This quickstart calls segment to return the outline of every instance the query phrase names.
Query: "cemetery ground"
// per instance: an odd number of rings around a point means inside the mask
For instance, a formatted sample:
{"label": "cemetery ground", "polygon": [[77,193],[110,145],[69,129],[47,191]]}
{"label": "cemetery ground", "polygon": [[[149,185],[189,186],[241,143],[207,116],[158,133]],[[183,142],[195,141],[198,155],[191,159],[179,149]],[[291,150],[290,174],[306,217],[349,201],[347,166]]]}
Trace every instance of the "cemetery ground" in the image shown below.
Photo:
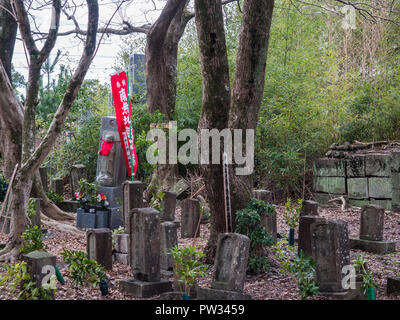
{"label": "cemetery ground", "polygon": [[[64,284],[57,283],[56,300],[142,300],[119,291],[118,281],[132,276],[130,267],[113,261],[113,271],[107,271],[109,282],[109,295],[102,296],[98,287],[80,286],[75,288],[69,278],[67,267],[62,261],[61,252],[65,250],[78,250],[86,252],[86,237],[84,233],[80,236],[63,233],[47,227],[47,233],[44,241],[50,253],[57,256],[57,264],[65,280]],[[271,266],[269,272],[256,275],[247,275],[244,287],[244,293],[251,295],[253,300],[300,300],[300,294],[295,281],[292,277],[281,272],[277,263],[270,259]],[[378,285],[376,296],[377,300],[400,300],[400,295],[387,296],[385,293],[387,276],[396,276],[396,270],[399,270],[400,262],[400,252],[382,255],[365,252],[365,256],[368,260],[368,267],[373,273],[374,278]],[[348,223],[349,237],[357,237],[359,232],[360,208],[354,207],[342,211],[341,208],[331,208],[319,206],[319,215],[324,218],[330,219],[341,219]],[[400,213],[385,211],[384,239],[396,241],[396,247],[400,248]],[[209,223],[201,224],[201,237],[191,239],[182,239],[178,228],[178,239],[180,247],[193,244],[203,251],[209,236]],[[287,235],[289,230],[284,221],[282,213],[284,206],[276,206],[278,229],[278,237]],[[199,286],[210,286],[213,266],[209,266],[208,276],[199,280]],[[16,297],[0,291],[0,300],[16,299]],[[351,250],[351,261],[362,251],[357,250]],[[181,209],[177,205],[176,214],[176,220],[180,221],[181,215]],[[312,296],[310,300],[324,300],[330,299],[322,296]],[[0,242],[4,243],[7,239],[4,234],[0,234]],[[172,276],[162,275],[164,279],[173,280]],[[159,299],[159,296],[154,296],[148,299]],[[0,271],[0,277],[4,275],[4,271]]]}

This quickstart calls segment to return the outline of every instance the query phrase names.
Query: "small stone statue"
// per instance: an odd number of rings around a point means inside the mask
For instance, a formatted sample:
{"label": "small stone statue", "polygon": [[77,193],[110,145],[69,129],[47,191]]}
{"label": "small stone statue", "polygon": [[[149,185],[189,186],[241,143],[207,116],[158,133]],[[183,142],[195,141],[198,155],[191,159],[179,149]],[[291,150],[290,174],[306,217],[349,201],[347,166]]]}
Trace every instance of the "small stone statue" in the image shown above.
{"label": "small stone statue", "polygon": [[113,131],[105,131],[104,135],[102,147],[99,153],[99,168],[98,175],[95,181],[101,186],[113,186],[114,180],[114,166],[116,155],[116,147],[114,144],[117,139]]}

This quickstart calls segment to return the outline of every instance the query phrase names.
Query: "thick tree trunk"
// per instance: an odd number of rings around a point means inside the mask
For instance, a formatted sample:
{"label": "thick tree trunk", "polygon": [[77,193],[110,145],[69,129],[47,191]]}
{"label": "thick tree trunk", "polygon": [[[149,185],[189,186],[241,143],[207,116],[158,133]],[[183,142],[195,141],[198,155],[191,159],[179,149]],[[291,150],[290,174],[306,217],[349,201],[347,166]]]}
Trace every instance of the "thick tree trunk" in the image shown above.
{"label": "thick tree trunk", "polygon": [[[203,92],[202,111],[198,126],[199,133],[204,129],[216,129],[221,130],[227,128],[230,103],[230,91],[229,72],[225,38],[223,17],[221,0],[195,0],[195,15],[202,67],[203,87]],[[214,256],[218,234],[225,231],[226,225],[225,221],[224,208],[223,173],[221,164],[211,164],[211,157],[209,158],[210,164],[201,166],[206,183],[206,187],[211,213],[211,234],[207,245],[206,252],[209,261],[211,262]],[[221,143],[221,150],[223,150],[223,143]]]}
{"label": "thick tree trunk", "polygon": [[[263,94],[265,79],[265,72],[269,38],[272,16],[274,5],[274,0],[244,0],[243,13],[236,65],[235,78],[232,90],[231,103],[229,117],[229,129],[242,129],[245,137],[245,130],[248,129],[254,130],[254,136],[257,125]],[[252,195],[253,181],[251,175],[235,175],[232,167],[231,174],[231,207],[233,213],[246,207]]]}

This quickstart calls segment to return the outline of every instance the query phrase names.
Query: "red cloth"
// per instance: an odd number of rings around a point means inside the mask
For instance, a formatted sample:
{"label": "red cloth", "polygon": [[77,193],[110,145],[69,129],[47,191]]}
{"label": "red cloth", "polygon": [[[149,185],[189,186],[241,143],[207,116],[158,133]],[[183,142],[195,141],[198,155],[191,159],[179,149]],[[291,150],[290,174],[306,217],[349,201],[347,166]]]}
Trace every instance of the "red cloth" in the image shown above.
{"label": "red cloth", "polygon": [[103,142],[101,148],[99,152],[99,154],[105,156],[109,155],[110,151],[113,146],[113,144],[121,141],[106,141],[102,139]]}

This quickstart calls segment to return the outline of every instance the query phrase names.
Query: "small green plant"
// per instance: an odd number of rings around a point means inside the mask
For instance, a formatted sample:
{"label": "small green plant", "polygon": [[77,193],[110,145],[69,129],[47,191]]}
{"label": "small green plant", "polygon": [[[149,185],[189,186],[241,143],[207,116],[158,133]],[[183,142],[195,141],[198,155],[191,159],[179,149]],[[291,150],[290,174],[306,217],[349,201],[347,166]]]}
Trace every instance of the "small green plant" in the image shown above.
{"label": "small green plant", "polygon": [[98,190],[98,186],[96,182],[91,183],[89,182],[85,179],[80,179],[78,183],[78,190],[74,195],[76,200],[78,200],[82,208],[87,204],[93,204],[93,205],[97,204],[98,200],[99,193]]}
{"label": "small green plant", "polygon": [[150,206],[155,209],[159,211],[161,211],[163,208],[163,199],[165,195],[165,193],[161,191],[157,194],[154,194],[153,192],[152,197],[150,202]]}
{"label": "small green plant", "polygon": [[92,284],[94,288],[99,285],[102,280],[106,279],[106,270],[96,261],[89,259],[88,254],[84,252],[80,251],[74,251],[65,250],[61,254],[65,263],[68,265],[69,273],[70,278],[72,279],[75,286],[81,285]]}
{"label": "small green plant", "polygon": [[367,269],[367,259],[365,259],[365,253],[364,255],[363,253],[358,255],[356,259],[352,261],[357,274],[361,276],[363,281],[362,289],[363,288],[364,290],[364,294],[367,289],[372,288],[378,288],[377,284],[374,280],[372,271]]}
{"label": "small green plant", "polygon": [[31,218],[36,215],[37,211],[37,206],[36,201],[32,198],[31,197],[28,201],[27,210],[27,214],[29,218]]}
{"label": "small green plant", "polygon": [[275,209],[272,205],[268,204],[261,200],[251,199],[248,205],[245,209],[236,212],[236,227],[235,232],[248,236],[251,240],[248,268],[248,272],[253,273],[258,273],[261,271],[268,271],[269,267],[264,251],[264,247],[273,245],[273,238],[270,232],[261,225],[262,218],[266,215],[276,215]]}
{"label": "small green plant", "polygon": [[37,226],[31,225],[24,229],[26,230],[22,233],[23,245],[20,249],[21,253],[22,253],[26,254],[36,250],[42,251],[40,250],[46,250],[47,246],[44,244],[42,239],[43,233],[41,228]]}
{"label": "small green plant", "polygon": [[283,212],[283,214],[285,222],[290,228],[294,229],[297,227],[299,220],[300,214],[301,208],[302,210],[303,199],[298,199],[297,201],[297,205],[292,204],[292,200],[288,197],[287,200],[285,204],[285,208]]}
{"label": "small green plant", "polygon": [[305,299],[308,297],[319,294],[319,290],[317,285],[314,280],[316,263],[311,257],[305,256],[301,251],[300,255],[296,255],[296,248],[293,246],[289,246],[287,241],[283,240],[278,242],[277,244],[273,246],[274,257],[279,261],[280,267],[284,274],[291,274],[295,279],[300,291],[301,299]]}
{"label": "small green plant", "polygon": [[51,190],[47,190],[46,193],[47,197],[53,202],[56,204],[61,204],[63,202],[64,198],[63,196],[58,194],[55,192]]}
{"label": "small green plant", "polygon": [[52,275],[50,278],[50,285],[46,284],[36,288],[36,283],[32,281],[30,276],[27,272],[26,262],[22,262],[14,265],[5,265],[6,273],[0,280],[0,286],[4,287],[12,293],[17,294],[18,300],[51,300],[53,295],[56,291],[55,286],[56,276]]}
{"label": "small green plant", "polygon": [[180,292],[190,295],[190,287],[193,286],[197,279],[197,278],[207,276],[206,271],[208,267],[203,265],[199,260],[206,255],[201,251],[197,250],[196,246],[189,245],[188,247],[180,247],[176,246],[170,250],[174,260],[174,275],[180,287],[182,282],[185,288],[180,288]]}
{"label": "small green plant", "polygon": [[1,173],[0,174],[0,202],[4,201],[7,191],[9,183]]}

